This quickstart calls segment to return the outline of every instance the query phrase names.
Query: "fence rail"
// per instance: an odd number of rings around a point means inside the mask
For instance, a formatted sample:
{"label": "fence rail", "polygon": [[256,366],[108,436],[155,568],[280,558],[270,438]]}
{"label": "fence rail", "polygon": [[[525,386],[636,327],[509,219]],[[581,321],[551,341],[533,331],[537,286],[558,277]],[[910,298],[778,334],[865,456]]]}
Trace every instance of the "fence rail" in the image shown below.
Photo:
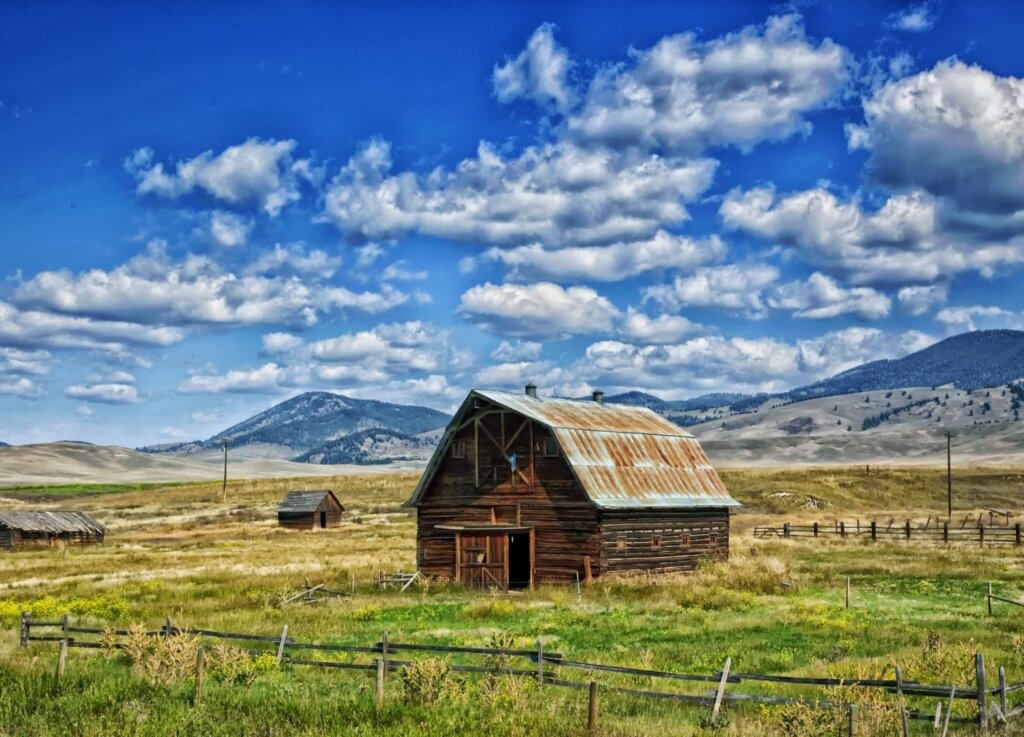
{"label": "fence rail", "polygon": [[1011,526],[987,526],[981,523],[970,526],[958,526],[947,521],[936,520],[933,525],[930,517],[926,525],[913,525],[909,520],[896,524],[891,520],[887,523],[880,523],[876,520],[864,522],[857,520],[852,522],[840,521],[825,523],[796,524],[787,522],[779,526],[759,526],[754,528],[753,535],[758,538],[843,538],[876,540],[914,540],[947,543],[969,543],[981,545],[999,545],[1022,546],[1022,523]]}
{"label": "fence rail", "polygon": [[[492,661],[483,665],[457,663],[448,665],[453,672],[536,678],[541,685],[589,690],[591,720],[596,720],[598,684],[595,673],[651,679],[652,689],[638,689],[606,682],[599,684],[602,691],[629,697],[670,701],[712,707],[715,715],[722,703],[740,704],[799,705],[827,709],[849,708],[852,734],[859,707],[849,701],[795,695],[789,696],[766,693],[745,693],[734,690],[738,684],[761,682],[793,687],[880,689],[899,696],[899,712],[909,720],[933,721],[933,714],[906,707],[905,697],[936,698],[939,712],[947,698],[951,707],[954,698],[978,703],[977,715],[972,717],[945,715],[948,722],[973,723],[985,730],[990,716],[1004,721],[1024,714],[1024,702],[1010,706],[1009,696],[1024,690],[1024,682],[1007,684],[1001,667],[998,688],[986,688],[984,657],[975,655],[977,679],[974,689],[922,683],[904,678],[898,667],[895,679],[827,678],[731,672],[728,659],[719,673],[694,674],[567,660],[562,653],[545,652],[542,640],[538,639],[536,649],[496,648],[391,642],[385,633],[379,641],[367,646],[297,641],[289,637],[286,625],[278,636],[174,627],[169,616],[160,629],[144,631],[150,637],[173,637],[185,634],[244,643],[237,649],[253,655],[276,653],[278,662],[296,666],[376,672],[378,703],[382,702],[386,674],[411,666],[415,661],[393,658],[394,653],[410,652],[527,659],[534,667],[495,666]],[[72,626],[66,616],[60,621],[33,620],[27,612],[21,618],[20,645],[27,648],[33,642],[59,643],[58,678],[62,677],[68,648],[124,648],[124,643],[116,640],[127,636],[130,630]],[[346,662],[295,656],[298,650],[374,655],[372,662]],[[718,689],[698,694],[653,689],[655,681],[715,684]],[[201,646],[197,658],[194,703],[201,698],[204,659]],[[584,671],[588,680],[574,680],[560,671]],[[78,639],[72,635],[102,635],[103,640]],[[276,646],[269,649],[248,648],[254,643]],[[59,634],[39,633],[59,628]]]}

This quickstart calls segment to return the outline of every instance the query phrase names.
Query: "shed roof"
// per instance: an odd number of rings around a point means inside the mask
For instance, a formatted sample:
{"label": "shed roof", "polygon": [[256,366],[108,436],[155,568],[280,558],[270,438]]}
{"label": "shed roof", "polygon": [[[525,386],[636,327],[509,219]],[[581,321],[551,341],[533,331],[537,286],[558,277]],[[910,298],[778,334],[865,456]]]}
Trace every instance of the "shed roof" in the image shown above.
{"label": "shed roof", "polygon": [[106,534],[107,528],[85,512],[71,511],[0,510],[0,529],[6,529],[24,532],[63,533],[79,533]]}
{"label": "shed roof", "polygon": [[329,495],[341,506],[337,499],[331,490],[305,490],[303,491],[291,491],[279,505],[278,512],[295,513],[314,513]]}
{"label": "shed roof", "polygon": [[417,506],[438,468],[454,433],[480,404],[480,400],[528,417],[551,430],[580,486],[595,505],[602,508],[679,508],[740,506],[731,496],[699,443],[693,435],[650,409],[590,401],[540,397],[508,392],[475,390],[470,393],[448,427],[408,505]]}

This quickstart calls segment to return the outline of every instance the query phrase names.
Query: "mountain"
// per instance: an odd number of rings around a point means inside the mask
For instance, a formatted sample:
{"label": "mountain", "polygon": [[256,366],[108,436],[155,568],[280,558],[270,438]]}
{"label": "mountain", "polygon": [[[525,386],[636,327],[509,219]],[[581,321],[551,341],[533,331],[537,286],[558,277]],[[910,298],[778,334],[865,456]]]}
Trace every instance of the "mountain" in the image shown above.
{"label": "mountain", "polygon": [[4,442],[0,441],[0,447],[11,447],[10,445]]}
{"label": "mountain", "polygon": [[308,452],[296,457],[294,461],[317,464],[383,464],[401,461],[424,461],[428,459],[439,438],[439,431],[430,432],[417,436],[413,436],[387,428],[376,428],[356,432],[328,442]]}
{"label": "mountain", "polygon": [[927,348],[898,359],[874,361],[848,370],[830,378],[786,393],[790,399],[837,395],[901,387],[954,385],[966,389],[1000,386],[1024,378],[1024,331],[1003,330],[969,332],[948,338]]}
{"label": "mountain", "polygon": [[730,405],[747,397],[748,395],[733,393],[712,393],[685,400],[663,400],[653,395],[638,391],[631,391],[609,396],[604,399],[608,403],[650,408],[658,413],[703,411],[718,407]]}
{"label": "mountain", "polygon": [[383,429],[413,436],[446,426],[449,415],[427,407],[395,404],[374,400],[358,399],[327,392],[308,392],[278,404],[203,441],[157,446],[143,449],[150,452],[180,455],[219,451],[224,440],[228,442],[232,455],[289,458],[309,453],[332,441],[366,430]]}

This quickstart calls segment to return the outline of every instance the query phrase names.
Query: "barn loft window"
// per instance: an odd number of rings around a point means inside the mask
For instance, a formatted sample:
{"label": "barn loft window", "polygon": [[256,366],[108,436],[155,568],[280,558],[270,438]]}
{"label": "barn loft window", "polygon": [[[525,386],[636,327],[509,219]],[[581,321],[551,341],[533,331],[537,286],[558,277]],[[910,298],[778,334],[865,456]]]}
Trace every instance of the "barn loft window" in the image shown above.
{"label": "barn loft window", "polygon": [[458,459],[464,459],[466,456],[466,441],[453,441],[451,453],[452,457]]}
{"label": "barn loft window", "polygon": [[680,540],[682,545],[686,546],[690,545],[691,540],[690,539],[690,533],[682,533]]}
{"label": "barn loft window", "polygon": [[553,438],[548,438],[543,441],[542,453],[544,457],[557,457],[559,454],[559,450],[557,442]]}
{"label": "barn loft window", "polygon": [[652,550],[657,550],[661,548],[662,539],[661,536],[653,536],[651,540],[651,546]]}

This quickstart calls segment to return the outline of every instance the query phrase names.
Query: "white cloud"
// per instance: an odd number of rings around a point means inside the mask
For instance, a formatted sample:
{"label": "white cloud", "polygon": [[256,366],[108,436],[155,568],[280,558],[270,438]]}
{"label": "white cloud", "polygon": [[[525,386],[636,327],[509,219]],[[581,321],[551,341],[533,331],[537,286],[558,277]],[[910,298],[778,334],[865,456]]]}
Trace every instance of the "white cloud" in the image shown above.
{"label": "white cloud", "polygon": [[328,255],[325,251],[318,249],[307,250],[303,243],[291,243],[286,245],[276,244],[273,249],[261,253],[244,270],[244,274],[292,274],[312,276],[322,279],[329,279],[343,262],[340,257]]}
{"label": "white cloud", "polygon": [[491,248],[485,254],[485,258],[502,263],[509,267],[511,276],[529,279],[616,281],[652,271],[671,269],[692,269],[698,266],[721,260],[727,250],[720,239],[714,236],[701,241],[660,230],[653,237],[640,241],[616,243],[608,246],[572,247],[550,250],[537,243],[510,249]]}
{"label": "white cloud", "polygon": [[936,21],[937,10],[933,2],[922,2],[915,5],[910,5],[890,15],[887,21],[889,26],[902,31],[917,33],[930,30]]}
{"label": "white cloud", "polygon": [[41,387],[33,380],[23,376],[19,377],[11,376],[7,376],[0,374],[0,395],[14,396],[27,399],[34,399],[42,397],[44,393]]}
{"label": "white cloud", "polygon": [[[386,284],[377,292],[356,293],[346,288],[320,284],[319,275],[268,277],[250,273],[240,275],[227,271],[207,257],[189,254],[180,262],[171,261],[161,243],[154,243],[147,252],[110,271],[96,269],[76,275],[66,271],[43,272],[17,286],[13,295],[17,304],[48,311],[46,317],[52,322],[74,323],[68,315],[111,332],[117,324],[128,326],[138,342],[158,342],[165,345],[181,339],[183,331],[168,327],[142,327],[151,324],[175,326],[281,324],[308,327],[317,322],[319,313],[353,308],[372,313],[384,311],[407,301],[409,296]],[[309,253],[278,248],[258,260],[253,268],[285,268],[315,269],[317,263],[327,270],[333,262],[320,251]],[[0,325],[0,343],[5,329]]]}
{"label": "white cloud", "polygon": [[[0,347],[0,375],[7,374],[13,374],[27,376],[41,376],[49,373],[53,356],[47,350],[22,350],[15,348]],[[0,310],[4,309],[0,302]]]}
{"label": "white cloud", "polygon": [[628,340],[642,344],[663,344],[678,343],[683,337],[708,330],[703,326],[693,322],[682,316],[663,314],[655,317],[651,317],[630,307],[620,329],[621,334]]}
{"label": "white cloud", "polygon": [[208,373],[197,373],[190,376],[178,386],[178,391],[187,394],[251,393],[270,394],[279,393],[292,383],[292,376],[287,369],[271,362],[253,369],[242,369],[230,370],[224,374]]}
{"label": "white cloud", "polygon": [[753,27],[706,42],[698,41],[693,33],[665,37],[649,50],[633,52],[630,64],[612,66],[600,72],[590,86],[581,110],[567,122],[574,140],[617,147],[638,146],[645,149],[692,153],[717,145],[750,146],[762,140],[780,140],[811,129],[803,114],[827,105],[847,81],[848,56],[845,50],[828,39],[816,45],[807,39],[798,15],[771,17],[763,27]]}
{"label": "white cloud", "polygon": [[914,286],[901,288],[897,295],[901,308],[909,314],[916,316],[924,314],[936,306],[945,302],[948,297],[948,287],[944,285],[932,285],[930,286]]}
{"label": "white cloud", "polygon": [[552,107],[563,114],[567,112],[574,102],[574,94],[567,82],[567,75],[572,65],[565,49],[557,45],[554,39],[555,26],[545,23],[532,34],[525,49],[513,59],[506,59],[504,64],[495,66],[492,77],[495,95],[500,102],[507,103],[519,98],[529,99],[543,107]]}
{"label": "white cloud", "polygon": [[564,141],[529,147],[518,156],[506,158],[492,145],[481,141],[475,158],[464,160],[450,172],[439,168],[422,178],[410,172],[392,175],[391,145],[381,140],[372,140],[353,156],[324,193],[325,214],[349,239],[394,239],[415,232],[438,237],[497,245],[526,245],[539,242],[549,247],[596,245],[649,238],[661,228],[680,223],[688,217],[682,202],[692,201],[709,187],[717,163],[708,159],[681,159],[599,149],[585,150]]}
{"label": "white cloud", "polygon": [[254,225],[251,220],[234,213],[218,210],[211,213],[209,223],[209,234],[212,241],[221,247],[230,248],[245,245]]}
{"label": "white cloud", "polygon": [[1018,329],[1024,329],[1024,313],[1013,312],[997,306],[989,306],[976,305],[972,306],[942,308],[936,315],[936,319],[945,325],[948,333],[958,333],[983,329],[995,329],[999,328]]}
{"label": "white cloud", "polygon": [[107,320],[65,315],[36,310],[21,310],[10,304],[0,301],[0,346],[28,349],[49,348],[92,349],[121,354],[127,352],[129,346],[167,346],[182,341],[185,336],[184,331],[176,327],[152,326],[112,319]]}
{"label": "white cloud", "polygon": [[100,384],[72,385],[66,387],[64,393],[68,398],[93,402],[111,404],[134,404],[140,401],[139,393],[136,387],[130,384],[120,383],[98,383]]}
{"label": "white cloud", "polygon": [[428,278],[429,274],[426,270],[414,271],[408,268],[406,260],[399,260],[385,267],[380,277],[382,281],[409,281],[424,280]]}
{"label": "white cloud", "polygon": [[262,352],[266,354],[272,354],[285,353],[294,350],[303,344],[303,340],[297,336],[286,333],[277,332],[273,333],[262,335]]}
{"label": "white cloud", "polygon": [[775,267],[761,264],[747,264],[737,263],[718,267],[698,269],[693,275],[686,277],[676,277],[671,284],[652,286],[644,290],[645,301],[654,301],[667,311],[677,311],[685,306],[712,307],[740,311],[756,316],[764,314],[763,290],[778,281],[779,271]]}
{"label": "white cloud", "polygon": [[194,423],[209,423],[214,422],[220,419],[220,412],[216,410],[200,410],[192,413],[191,416],[191,421]]}
{"label": "white cloud", "polygon": [[543,343],[537,342],[518,340],[511,341],[501,341],[491,354],[492,358],[503,362],[534,361],[538,359],[541,353],[543,347]]}
{"label": "white cloud", "polygon": [[360,269],[367,269],[377,260],[383,255],[385,251],[383,247],[376,243],[369,243],[356,249],[358,254],[357,261],[357,267]]}
{"label": "white cloud", "polygon": [[489,332],[516,337],[558,337],[611,331],[612,323],[620,313],[607,299],[588,287],[574,287],[564,288],[549,281],[526,285],[512,284],[496,285],[489,283],[473,287],[462,294],[459,313]]}
{"label": "white cloud", "polygon": [[829,277],[816,272],[805,281],[796,281],[781,285],[770,292],[768,303],[771,308],[792,311],[796,317],[816,319],[831,318],[851,313],[864,319],[879,319],[889,315],[892,303],[889,297],[873,289],[864,287],[848,289],[842,287]]}
{"label": "white cloud", "polygon": [[177,198],[199,189],[216,199],[235,205],[255,204],[271,217],[276,217],[284,207],[300,198],[299,179],[311,177],[311,170],[308,160],[293,161],[292,155],[297,143],[293,140],[280,141],[251,138],[241,144],[229,147],[219,154],[207,151],[191,159],[177,162],[173,174],[166,171],[162,162],[154,162],[154,152],[148,148],[138,149],[125,160],[125,167],[138,181],[137,191],[139,195],[152,194],[171,199]]}
{"label": "white cloud", "polygon": [[91,407],[87,405],[79,405],[75,410],[76,414],[80,417],[87,419],[93,417],[95,414],[95,410]]}

